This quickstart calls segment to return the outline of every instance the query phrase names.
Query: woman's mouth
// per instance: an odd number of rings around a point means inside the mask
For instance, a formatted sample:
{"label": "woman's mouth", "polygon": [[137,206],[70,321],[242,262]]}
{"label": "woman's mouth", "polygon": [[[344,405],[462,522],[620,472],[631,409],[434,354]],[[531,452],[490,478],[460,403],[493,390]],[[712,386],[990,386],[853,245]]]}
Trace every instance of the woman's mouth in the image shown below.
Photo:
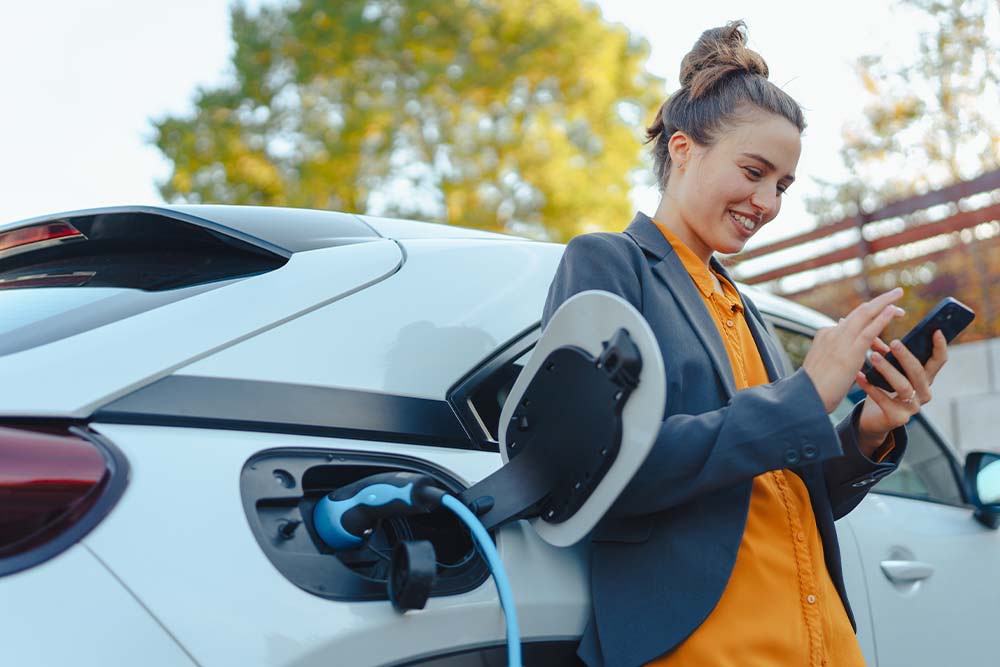
{"label": "woman's mouth", "polygon": [[743,235],[748,237],[753,234],[756,229],[759,225],[758,219],[749,217],[729,209],[728,213],[735,226]]}

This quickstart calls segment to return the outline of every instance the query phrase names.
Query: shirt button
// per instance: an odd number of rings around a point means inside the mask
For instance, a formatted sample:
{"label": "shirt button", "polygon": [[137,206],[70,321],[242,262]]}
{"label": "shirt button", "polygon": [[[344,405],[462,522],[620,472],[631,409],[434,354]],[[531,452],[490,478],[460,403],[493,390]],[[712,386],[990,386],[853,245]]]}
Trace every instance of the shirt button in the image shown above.
{"label": "shirt button", "polygon": [[734,321],[732,320],[728,320],[727,319],[726,324],[729,327],[733,327],[734,325]]}
{"label": "shirt button", "polygon": [[810,604],[814,604],[816,601],[817,597],[811,594],[807,596],[807,602]]}
{"label": "shirt button", "polygon": [[801,542],[805,540],[805,534],[803,531],[799,531],[796,535],[797,540]]}

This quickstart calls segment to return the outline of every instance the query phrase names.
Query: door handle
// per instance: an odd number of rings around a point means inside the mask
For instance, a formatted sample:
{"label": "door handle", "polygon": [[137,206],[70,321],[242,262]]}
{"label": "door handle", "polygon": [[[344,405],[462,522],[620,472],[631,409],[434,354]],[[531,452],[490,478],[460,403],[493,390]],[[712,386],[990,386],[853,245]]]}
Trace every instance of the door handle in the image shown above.
{"label": "door handle", "polygon": [[882,571],[888,579],[895,583],[911,583],[929,578],[934,572],[934,566],[925,562],[906,560],[883,560],[880,564]]}

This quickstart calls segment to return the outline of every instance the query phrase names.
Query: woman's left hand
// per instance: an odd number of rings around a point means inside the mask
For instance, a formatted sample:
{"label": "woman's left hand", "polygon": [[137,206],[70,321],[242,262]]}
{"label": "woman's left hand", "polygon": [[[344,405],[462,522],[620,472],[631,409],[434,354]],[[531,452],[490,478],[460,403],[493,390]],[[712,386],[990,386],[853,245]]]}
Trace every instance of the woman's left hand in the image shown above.
{"label": "woman's left hand", "polygon": [[[899,340],[893,340],[890,346],[877,339],[870,361],[888,382],[894,391],[888,392],[869,383],[863,373],[859,372],[856,377],[857,384],[868,394],[859,419],[859,442],[862,452],[869,457],[881,446],[891,431],[906,424],[912,416],[919,412],[921,406],[931,400],[930,388],[937,374],[946,362],[948,357],[946,340],[940,330],[933,333],[933,354],[923,367],[917,359]],[[905,375],[892,366],[884,357],[890,350],[905,371]]]}

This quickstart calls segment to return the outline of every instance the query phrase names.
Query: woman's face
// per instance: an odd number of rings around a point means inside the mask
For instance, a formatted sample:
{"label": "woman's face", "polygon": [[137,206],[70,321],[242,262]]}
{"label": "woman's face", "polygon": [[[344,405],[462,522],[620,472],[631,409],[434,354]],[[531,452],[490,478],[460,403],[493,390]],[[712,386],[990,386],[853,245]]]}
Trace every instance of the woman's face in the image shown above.
{"label": "woman's face", "polygon": [[798,129],[785,118],[758,110],[743,113],[738,123],[722,130],[712,147],[700,146],[684,136],[679,142],[672,139],[672,149],[677,147],[666,191],[681,227],[682,238],[694,252],[707,261],[712,252],[731,254],[742,250],[748,239],[776,216],[780,209],[782,194],[792,184],[802,145]]}

